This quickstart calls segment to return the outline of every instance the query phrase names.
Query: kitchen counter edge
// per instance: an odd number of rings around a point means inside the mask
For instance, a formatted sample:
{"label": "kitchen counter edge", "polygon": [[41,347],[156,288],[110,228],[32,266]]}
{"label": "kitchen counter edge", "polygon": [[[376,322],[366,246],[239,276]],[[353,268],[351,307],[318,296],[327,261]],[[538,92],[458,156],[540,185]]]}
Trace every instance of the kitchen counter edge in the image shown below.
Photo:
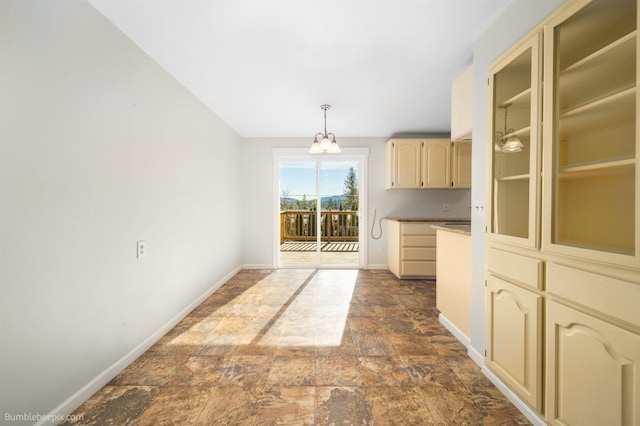
{"label": "kitchen counter edge", "polygon": [[447,223],[445,224],[435,224],[431,227],[437,230],[442,230],[460,234],[471,236],[471,225],[465,224],[461,224]]}
{"label": "kitchen counter edge", "polygon": [[428,218],[406,217],[385,217],[385,219],[400,222],[437,222],[454,223],[458,224],[458,223],[466,225],[470,224],[470,219],[458,218]]}

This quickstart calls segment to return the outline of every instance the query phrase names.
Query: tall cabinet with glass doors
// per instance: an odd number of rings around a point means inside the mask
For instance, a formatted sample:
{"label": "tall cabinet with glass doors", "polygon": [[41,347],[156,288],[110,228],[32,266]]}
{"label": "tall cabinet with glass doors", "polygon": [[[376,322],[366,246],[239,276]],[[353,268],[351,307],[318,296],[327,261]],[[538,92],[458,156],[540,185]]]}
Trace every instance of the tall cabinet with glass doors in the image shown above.
{"label": "tall cabinet with glass doors", "polygon": [[532,32],[495,62],[489,72],[490,128],[488,152],[491,164],[489,183],[491,198],[487,230],[487,289],[486,294],[487,366],[525,403],[535,410],[546,422],[555,425],[640,424],[640,266],[638,110],[638,0],[569,0]]}

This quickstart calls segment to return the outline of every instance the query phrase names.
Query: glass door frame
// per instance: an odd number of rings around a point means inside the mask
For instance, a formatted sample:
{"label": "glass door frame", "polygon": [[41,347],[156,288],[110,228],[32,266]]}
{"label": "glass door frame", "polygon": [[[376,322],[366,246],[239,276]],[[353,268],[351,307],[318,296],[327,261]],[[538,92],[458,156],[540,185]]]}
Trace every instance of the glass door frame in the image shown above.
{"label": "glass door frame", "polygon": [[[273,256],[272,263],[274,269],[281,268],[345,269],[366,269],[368,248],[367,241],[368,218],[366,214],[367,202],[367,179],[368,175],[367,168],[369,148],[342,148],[342,154],[310,154],[307,148],[273,148],[273,211],[272,215],[273,239],[272,250]],[[321,265],[319,256],[314,265],[280,265],[280,174],[280,162],[287,161],[323,161],[338,161],[349,160],[358,162],[358,191],[359,195],[358,210],[358,240],[359,244],[358,251],[358,265]],[[321,182],[316,182],[318,188]],[[319,220],[316,225],[320,226]],[[318,214],[322,210],[318,209]],[[320,232],[317,237],[320,238]]]}

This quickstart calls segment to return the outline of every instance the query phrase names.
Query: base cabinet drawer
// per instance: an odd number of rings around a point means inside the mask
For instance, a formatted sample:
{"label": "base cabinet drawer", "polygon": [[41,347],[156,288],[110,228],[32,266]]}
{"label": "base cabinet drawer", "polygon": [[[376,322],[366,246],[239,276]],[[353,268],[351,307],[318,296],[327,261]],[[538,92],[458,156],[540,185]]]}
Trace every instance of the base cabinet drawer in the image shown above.
{"label": "base cabinet drawer", "polygon": [[436,257],[436,247],[403,247],[401,251],[401,257],[403,261],[411,261],[430,260],[434,260]]}
{"label": "base cabinet drawer", "polygon": [[436,261],[402,261],[401,264],[401,271],[400,275],[402,276],[415,277],[436,275]]}
{"label": "base cabinet drawer", "polygon": [[524,400],[534,408],[540,411],[542,399],[542,313],[543,299],[541,295],[526,290],[496,277],[489,275],[487,280],[486,303],[486,323],[488,327],[486,364],[493,371],[515,392]]}
{"label": "base cabinet drawer", "polygon": [[414,222],[412,223],[402,223],[401,230],[402,235],[435,235],[435,229],[432,228],[433,222]]}
{"label": "base cabinet drawer", "polygon": [[546,393],[547,421],[553,425],[575,425],[588,426],[611,425],[632,425],[636,426],[640,424],[640,336],[611,324],[555,302],[549,302],[547,314],[547,356]]}
{"label": "base cabinet drawer", "polygon": [[401,246],[408,247],[436,247],[436,235],[402,235],[401,240]]}

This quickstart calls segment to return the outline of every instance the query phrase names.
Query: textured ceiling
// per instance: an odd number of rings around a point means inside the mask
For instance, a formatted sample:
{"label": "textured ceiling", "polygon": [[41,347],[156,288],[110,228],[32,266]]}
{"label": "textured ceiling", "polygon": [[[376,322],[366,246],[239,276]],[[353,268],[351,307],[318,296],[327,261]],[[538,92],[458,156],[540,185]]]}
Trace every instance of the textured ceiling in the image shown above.
{"label": "textured ceiling", "polygon": [[452,80],[471,63],[474,41],[512,0],[135,0],[88,0],[163,67],[243,137],[310,137],[323,128],[321,104],[328,103],[334,107],[328,112],[327,128],[338,137],[388,136],[405,133],[450,132],[450,92]]}

